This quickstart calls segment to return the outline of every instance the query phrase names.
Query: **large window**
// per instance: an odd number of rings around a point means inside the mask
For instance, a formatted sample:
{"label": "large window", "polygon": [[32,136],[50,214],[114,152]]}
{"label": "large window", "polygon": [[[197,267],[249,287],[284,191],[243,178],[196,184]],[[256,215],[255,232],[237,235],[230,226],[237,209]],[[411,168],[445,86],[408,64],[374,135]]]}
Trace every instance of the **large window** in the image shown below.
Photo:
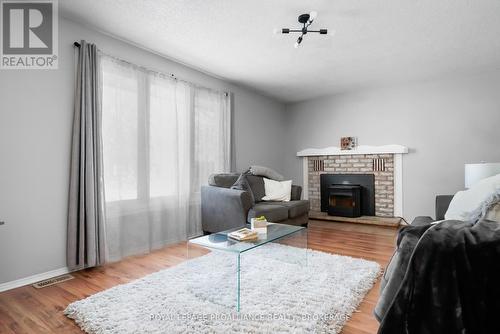
{"label": "large window", "polygon": [[108,227],[108,234],[113,240],[108,242],[114,259],[144,250],[143,245],[159,245],[201,232],[199,191],[202,184],[206,183],[210,174],[230,170],[230,100],[227,94],[173,79],[106,56],[101,56],[104,178]]}
{"label": "large window", "polygon": [[[189,177],[191,192],[196,193],[211,173],[228,170],[230,157],[229,132],[229,99],[227,94],[195,86],[143,70],[109,58],[103,58],[102,65],[103,140],[106,194],[106,202],[143,199],[176,195],[180,176]],[[177,171],[182,168],[189,169],[189,174]]]}

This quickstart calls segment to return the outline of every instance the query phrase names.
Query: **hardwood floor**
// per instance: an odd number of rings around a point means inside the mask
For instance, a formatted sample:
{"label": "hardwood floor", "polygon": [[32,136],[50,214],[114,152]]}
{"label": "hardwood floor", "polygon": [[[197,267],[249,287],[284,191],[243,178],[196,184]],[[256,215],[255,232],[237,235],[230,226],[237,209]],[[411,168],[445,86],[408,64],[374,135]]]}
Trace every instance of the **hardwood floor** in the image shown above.
{"label": "hardwood floor", "polygon": [[[110,264],[100,268],[84,270],[74,273],[75,279],[41,289],[36,289],[30,286],[23,287],[0,293],[0,333],[82,333],[72,320],[65,317],[62,312],[69,303],[89,296],[95,293],[117,285],[122,284],[179,263],[185,260],[186,252],[185,242],[155,251],[151,254],[131,257],[119,262]],[[311,220],[309,226],[309,247],[317,250],[376,261],[385,268],[393,251],[397,229],[392,227],[388,227],[318,221]],[[372,314],[373,309],[378,298],[379,282],[368,294],[358,309],[344,327],[342,334],[361,334],[376,333],[378,324]]]}

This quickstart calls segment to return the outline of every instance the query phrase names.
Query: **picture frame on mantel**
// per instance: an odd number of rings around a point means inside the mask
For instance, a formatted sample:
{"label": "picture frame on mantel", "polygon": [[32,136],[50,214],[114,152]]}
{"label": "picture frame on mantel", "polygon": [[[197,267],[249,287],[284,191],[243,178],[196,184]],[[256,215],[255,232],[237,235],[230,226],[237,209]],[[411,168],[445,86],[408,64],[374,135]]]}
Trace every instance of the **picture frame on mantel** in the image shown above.
{"label": "picture frame on mantel", "polygon": [[355,137],[350,136],[348,137],[341,137],[340,144],[340,146],[341,150],[352,150],[356,149],[357,143],[357,138]]}

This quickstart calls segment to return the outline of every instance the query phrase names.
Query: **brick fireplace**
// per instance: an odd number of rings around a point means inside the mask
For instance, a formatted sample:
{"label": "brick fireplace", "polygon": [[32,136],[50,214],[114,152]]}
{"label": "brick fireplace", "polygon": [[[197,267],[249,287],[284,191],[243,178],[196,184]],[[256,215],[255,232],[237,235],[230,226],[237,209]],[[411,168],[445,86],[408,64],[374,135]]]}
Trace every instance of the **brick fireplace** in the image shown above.
{"label": "brick fireplace", "polygon": [[385,146],[358,146],[356,150],[344,151],[336,147],[331,147],[323,149],[309,149],[298,152],[298,156],[303,158],[304,196],[310,200],[312,212],[325,211],[324,202],[322,211],[321,198],[321,174],[350,175],[356,174],[373,175],[374,183],[375,216],[382,217],[403,216],[402,197],[402,156],[409,152],[406,147],[398,145],[387,145]]}

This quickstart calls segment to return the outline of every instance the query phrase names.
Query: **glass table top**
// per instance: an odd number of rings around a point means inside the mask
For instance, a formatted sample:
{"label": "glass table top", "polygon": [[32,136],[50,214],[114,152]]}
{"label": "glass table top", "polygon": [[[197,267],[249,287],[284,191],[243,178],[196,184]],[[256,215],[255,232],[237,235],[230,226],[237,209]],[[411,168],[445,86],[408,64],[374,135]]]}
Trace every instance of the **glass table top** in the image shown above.
{"label": "glass table top", "polygon": [[292,234],[305,229],[306,227],[274,223],[270,223],[267,227],[267,234],[259,234],[258,239],[250,241],[238,241],[228,237],[228,234],[234,231],[241,229],[243,227],[240,227],[188,240],[190,243],[209,248],[238,253],[242,253],[249,250]]}

